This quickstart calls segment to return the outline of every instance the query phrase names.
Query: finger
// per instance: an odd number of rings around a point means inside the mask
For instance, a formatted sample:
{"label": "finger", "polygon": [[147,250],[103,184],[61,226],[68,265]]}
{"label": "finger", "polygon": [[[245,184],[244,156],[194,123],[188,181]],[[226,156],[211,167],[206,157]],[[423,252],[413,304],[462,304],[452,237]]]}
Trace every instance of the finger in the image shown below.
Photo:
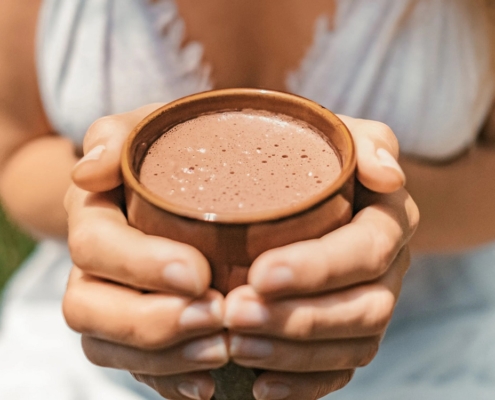
{"label": "finger", "polygon": [[268,251],[255,260],[249,272],[248,281],[261,295],[275,297],[323,292],[340,288],[367,281],[375,280],[386,272],[399,251],[413,234],[418,222],[418,211],[416,205],[406,191],[403,189],[388,195],[378,195],[374,204],[361,210],[353,219],[351,223],[332,232],[319,239],[300,242]]}
{"label": "finger", "polygon": [[226,340],[220,333],[212,336],[203,337],[162,350],[147,351],[110,342],[83,335],[82,340],[83,349],[88,360],[99,366],[130,371],[135,374],[154,376],[166,376],[195,371],[203,371],[221,367],[228,362],[229,357],[227,351]]}
{"label": "finger", "polygon": [[224,323],[231,331],[278,337],[287,339],[305,341],[363,337],[383,335],[390,321],[400,292],[403,277],[409,265],[409,252],[406,247],[399,255],[386,275],[377,281],[318,296],[272,300],[267,300],[249,286],[240,287],[232,291],[226,298]]}
{"label": "finger", "polygon": [[86,134],[83,147],[85,155],[75,166],[72,172],[73,181],[80,187],[86,190],[96,192],[101,192],[110,190],[120,185],[122,181],[120,170],[120,160],[123,146],[127,137],[134,127],[145,117],[162,105],[157,103],[147,105],[130,112],[116,115],[107,116],[99,119],[91,125]]}
{"label": "finger", "polygon": [[183,374],[171,376],[154,376],[138,374],[132,374],[136,379],[152,388],[165,398],[177,400],[210,400],[214,393],[214,382],[210,375],[206,372],[200,373],[195,373]]}
{"label": "finger", "polygon": [[245,367],[290,372],[305,372],[334,371],[361,367],[369,364],[376,355],[380,344],[381,336],[363,338],[328,341],[301,342],[280,340],[282,339],[251,336],[233,335],[230,340],[229,352],[234,362]]}
{"label": "finger", "polygon": [[405,175],[398,163],[399,149],[398,142],[392,130],[386,125],[379,122],[360,119],[355,119],[350,117],[339,115],[339,116],[349,129],[353,137],[356,146],[357,162],[357,177],[362,184],[371,190],[382,193],[390,193],[399,189],[405,185]]}
{"label": "finger", "polygon": [[69,280],[67,289],[63,302],[63,312],[68,325],[76,331],[96,338],[142,349],[161,349],[191,338],[211,334],[222,330],[222,295],[212,289],[199,299],[192,299],[188,297],[155,293],[144,293],[133,289],[95,278],[74,267]]}
{"label": "finger", "polygon": [[182,293],[198,297],[207,290],[211,279],[211,272],[208,262],[198,250],[191,246],[160,237],[150,236],[128,226],[126,219],[115,199],[118,194],[116,191],[103,193],[90,193],[73,186],[69,191],[65,203],[68,214],[69,234],[68,241],[74,263],[87,273],[127,285],[146,290],[169,291]]}
{"label": "finger", "polygon": [[253,392],[256,400],[312,400],[319,399],[326,395],[342,388],[348,384],[352,378],[354,370],[345,370],[343,371],[320,372],[314,373],[288,373],[268,371],[259,376],[254,385]]}

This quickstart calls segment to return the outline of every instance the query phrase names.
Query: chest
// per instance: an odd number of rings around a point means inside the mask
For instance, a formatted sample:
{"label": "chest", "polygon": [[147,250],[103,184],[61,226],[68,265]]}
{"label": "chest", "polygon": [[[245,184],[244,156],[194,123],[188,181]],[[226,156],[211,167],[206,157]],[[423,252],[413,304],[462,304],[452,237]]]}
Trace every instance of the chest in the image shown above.
{"label": "chest", "polygon": [[[37,65],[43,104],[54,129],[80,143],[89,125],[100,116],[131,110],[148,103],[168,102],[183,96],[216,87],[239,86],[263,87],[286,90],[311,99],[338,113],[386,122],[398,136],[403,152],[430,158],[446,158],[456,155],[472,142],[493,99],[491,22],[487,17],[484,0],[363,0],[339,1],[335,11],[331,0],[182,0],[132,0],[117,3],[113,0],[44,0],[39,29]],[[201,57],[210,70],[200,67]],[[187,45],[187,41],[196,41],[202,45]],[[321,16],[334,25],[327,25]]]}
{"label": "chest", "polygon": [[277,1],[255,0],[210,0],[206,1],[186,0],[176,0],[179,13],[185,25],[185,41],[196,41],[202,44],[204,51],[204,62],[211,67],[212,80],[217,88],[238,86],[267,88],[285,90],[285,79],[289,71],[296,69],[313,41],[316,20],[323,15],[332,20],[335,12],[335,0],[291,0]]}

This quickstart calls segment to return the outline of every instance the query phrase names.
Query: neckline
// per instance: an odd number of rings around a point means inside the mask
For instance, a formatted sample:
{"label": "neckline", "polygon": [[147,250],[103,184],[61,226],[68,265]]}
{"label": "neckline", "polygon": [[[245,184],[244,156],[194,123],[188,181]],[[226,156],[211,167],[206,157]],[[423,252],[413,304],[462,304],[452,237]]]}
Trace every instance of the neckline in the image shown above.
{"label": "neckline", "polygon": [[[212,74],[213,69],[212,65],[204,60],[204,45],[199,41],[183,41],[186,34],[186,24],[179,12],[176,0],[145,0],[152,8],[152,14],[156,33],[165,44],[172,45],[168,50],[173,52],[173,56],[178,60],[178,70],[176,71],[179,76],[196,77],[207,84],[197,90],[199,91],[218,89],[215,84]],[[328,15],[321,14],[315,21],[313,25],[313,39],[309,46],[305,49],[303,57],[297,62],[297,66],[285,72],[283,91],[297,94],[297,82],[303,80],[306,73],[323,55],[321,45],[322,39],[334,30]],[[185,70],[180,69],[186,66]],[[335,19],[338,17],[336,12]]]}

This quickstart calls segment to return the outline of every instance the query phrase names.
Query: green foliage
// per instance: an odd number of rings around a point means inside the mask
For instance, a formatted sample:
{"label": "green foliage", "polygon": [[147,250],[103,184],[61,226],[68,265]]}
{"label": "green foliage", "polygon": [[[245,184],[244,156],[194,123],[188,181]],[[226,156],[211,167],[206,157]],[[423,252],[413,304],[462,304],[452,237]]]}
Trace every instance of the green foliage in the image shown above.
{"label": "green foliage", "polygon": [[1,208],[0,209],[0,291],[4,286],[6,281],[25,258],[34,249],[35,242],[23,233],[10,222]]}

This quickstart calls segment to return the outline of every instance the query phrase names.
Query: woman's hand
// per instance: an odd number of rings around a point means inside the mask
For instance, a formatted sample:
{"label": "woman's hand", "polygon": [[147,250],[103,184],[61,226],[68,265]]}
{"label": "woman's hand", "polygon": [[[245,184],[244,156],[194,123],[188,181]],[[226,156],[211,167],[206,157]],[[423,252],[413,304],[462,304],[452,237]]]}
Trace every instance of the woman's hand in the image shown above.
{"label": "woman's hand", "polygon": [[155,109],[158,105],[151,105],[133,112],[101,119],[89,129],[84,144],[85,156],[73,170],[73,179],[77,185],[72,185],[65,198],[65,205],[69,218],[69,245],[74,263],[63,305],[64,314],[69,326],[82,334],[83,348],[89,360],[98,365],[128,370],[139,380],[150,386],[165,397],[181,400],[186,399],[211,398],[215,386],[207,371],[221,366],[229,360],[222,322],[223,295],[209,288],[211,278],[210,269],[206,259],[193,247],[162,238],[146,235],[128,225],[123,210],[120,170],[120,156],[123,143],[128,134],[141,119]]}
{"label": "woman's hand", "polygon": [[[249,284],[232,291],[227,298],[227,311],[222,322],[223,297],[209,288],[210,272],[205,259],[193,248],[164,239],[145,235],[129,227],[121,210],[123,205],[119,164],[122,145],[129,131],[158,105],[152,105],[130,113],[101,119],[90,128],[84,144],[85,157],[75,168],[73,178],[79,187],[73,186],[66,195],[66,206],[69,216],[69,241],[75,265],[64,302],[64,312],[71,327],[83,333],[83,346],[89,359],[99,365],[130,370],[136,377],[167,397],[178,399],[194,398],[209,399],[214,391],[213,382],[205,370],[226,364],[230,354],[238,364],[272,370],[261,375],[254,388],[259,399],[279,398],[315,398],[343,386],[350,378],[355,367],[365,364],[372,358],[391,315],[408,262],[407,242],[417,223],[417,209],[403,188],[404,176],[395,160],[399,151],[393,134],[382,124],[342,117],[354,135],[358,152],[358,178],[370,190],[360,187],[357,194],[359,212],[351,224],[318,240],[299,243],[265,253],[254,263],[249,276]],[[231,329],[229,349],[225,337],[220,334],[223,322]],[[248,348],[257,339],[257,356]],[[245,319],[235,314],[235,310],[244,310]],[[246,358],[246,348],[252,353]]]}
{"label": "woman's hand", "polygon": [[342,117],[352,132],[357,146],[358,158],[358,178],[366,187],[358,185],[356,196],[358,211],[351,223],[319,239],[297,243],[266,252],[254,262],[249,272],[248,284],[233,290],[226,298],[225,324],[229,329],[229,353],[233,360],[240,365],[267,370],[256,381],[254,391],[257,400],[295,399],[300,400],[319,398],[346,385],[352,377],[355,368],[366,365],[374,358],[393,312],[409,262],[408,242],[418,223],[419,216],[417,207],[403,188],[404,176],[395,160],[398,155],[398,147],[394,136],[388,127],[379,123]]}

